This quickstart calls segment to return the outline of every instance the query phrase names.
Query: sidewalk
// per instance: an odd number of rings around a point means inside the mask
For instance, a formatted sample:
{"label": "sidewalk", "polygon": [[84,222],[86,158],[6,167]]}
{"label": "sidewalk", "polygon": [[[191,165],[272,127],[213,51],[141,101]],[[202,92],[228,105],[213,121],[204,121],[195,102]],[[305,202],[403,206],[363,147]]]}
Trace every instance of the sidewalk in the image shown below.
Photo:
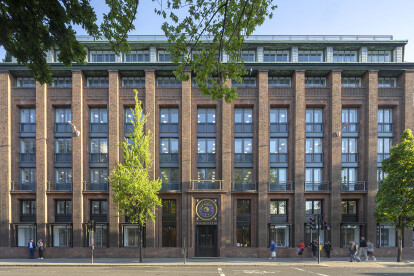
{"label": "sidewalk", "polygon": [[193,258],[187,259],[185,265],[183,259],[173,258],[156,258],[144,259],[143,263],[139,263],[139,259],[94,258],[94,264],[91,263],[91,259],[46,259],[40,260],[36,259],[32,260],[26,259],[0,259],[0,267],[21,266],[45,267],[62,266],[103,266],[101,267],[114,266],[170,266],[174,267],[187,266],[220,266],[224,267],[229,266],[311,266],[338,267],[414,267],[414,260],[406,260],[401,263],[397,263],[394,258],[380,258],[376,261],[366,261],[350,263],[347,258],[332,258],[330,259],[322,258],[319,265],[314,258],[307,258],[303,260],[295,258],[286,258],[273,260],[254,258]]}

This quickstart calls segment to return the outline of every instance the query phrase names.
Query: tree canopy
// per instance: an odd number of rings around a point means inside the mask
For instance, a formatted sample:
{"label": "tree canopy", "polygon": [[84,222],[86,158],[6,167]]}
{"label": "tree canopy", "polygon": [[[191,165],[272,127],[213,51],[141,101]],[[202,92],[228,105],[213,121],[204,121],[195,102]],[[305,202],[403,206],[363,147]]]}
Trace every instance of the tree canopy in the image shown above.
{"label": "tree canopy", "polygon": [[382,162],[382,169],[385,175],[384,180],[381,181],[379,189],[375,199],[377,204],[375,215],[377,222],[382,223],[389,223],[395,225],[398,235],[398,252],[397,261],[402,261],[402,235],[404,229],[414,227],[414,138],[410,129],[403,131],[401,143],[391,148],[390,153],[390,157],[386,159]]}
{"label": "tree canopy", "polygon": [[[157,0],[159,7],[154,12],[166,18],[162,28],[171,43],[170,55],[173,62],[177,64],[176,76],[183,81],[189,79],[184,71],[193,71],[200,90],[204,95],[208,95],[213,99],[225,98],[228,103],[237,97],[236,88],[229,88],[225,86],[226,79],[234,79],[240,82],[242,77],[246,72],[240,56],[244,37],[249,35],[268,18],[272,18],[272,12],[276,7],[271,0]],[[0,43],[8,53],[30,69],[35,79],[41,83],[52,83],[52,73],[47,61],[47,50],[59,49],[58,59],[66,66],[70,66],[74,63],[85,64],[86,51],[80,42],[76,40],[76,34],[72,26],[80,25],[89,35],[96,39],[104,38],[108,40],[115,54],[130,52],[130,47],[127,42],[128,34],[136,28],[133,23],[136,18],[139,0],[105,0],[110,12],[103,15],[103,22],[98,26],[96,13],[89,0],[35,0],[31,1],[15,0],[5,0],[0,2],[0,25],[2,29],[0,36]],[[229,57],[228,61],[223,60],[223,54]]]}

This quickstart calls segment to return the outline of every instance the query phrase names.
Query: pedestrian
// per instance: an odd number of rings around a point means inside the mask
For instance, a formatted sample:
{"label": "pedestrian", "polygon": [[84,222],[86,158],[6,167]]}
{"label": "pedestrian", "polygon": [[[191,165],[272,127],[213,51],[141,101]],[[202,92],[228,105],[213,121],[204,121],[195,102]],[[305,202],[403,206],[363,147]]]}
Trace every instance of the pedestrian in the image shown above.
{"label": "pedestrian", "polygon": [[369,239],[367,243],[367,248],[368,258],[368,260],[370,256],[372,257],[374,261],[376,261],[376,257],[374,255],[374,245]]}
{"label": "pedestrian", "polygon": [[367,247],[368,249],[367,243],[364,237],[361,237],[360,244],[359,243],[359,248],[358,257],[361,258],[361,255],[363,252],[365,259],[366,262],[368,260],[367,251]]}
{"label": "pedestrian", "polygon": [[29,255],[29,259],[34,259],[34,250],[36,246],[37,245],[33,242],[33,238],[32,240],[31,238],[28,244]]}
{"label": "pedestrian", "polygon": [[305,245],[303,241],[301,240],[298,246],[298,253],[301,257],[301,260],[303,260],[303,252],[305,248]]}
{"label": "pedestrian", "polygon": [[276,259],[276,250],[275,252],[276,245],[274,241],[275,240],[271,240],[270,246],[269,250],[270,248],[270,254],[269,259],[274,259],[272,258]]}
{"label": "pedestrian", "polygon": [[38,259],[43,259],[43,254],[44,246],[42,240],[43,239],[39,239],[37,243],[38,252],[39,256]]}
{"label": "pedestrian", "polygon": [[318,244],[316,240],[313,240],[310,246],[311,246],[311,249],[313,253],[313,258],[316,258],[317,254],[318,246]]}
{"label": "pedestrian", "polygon": [[356,248],[355,242],[351,241],[350,241],[348,245],[349,251],[350,262],[353,262],[355,260]]}
{"label": "pedestrian", "polygon": [[327,241],[324,246],[325,251],[328,258],[330,258],[330,253],[332,249],[332,246],[330,242],[328,241]]}

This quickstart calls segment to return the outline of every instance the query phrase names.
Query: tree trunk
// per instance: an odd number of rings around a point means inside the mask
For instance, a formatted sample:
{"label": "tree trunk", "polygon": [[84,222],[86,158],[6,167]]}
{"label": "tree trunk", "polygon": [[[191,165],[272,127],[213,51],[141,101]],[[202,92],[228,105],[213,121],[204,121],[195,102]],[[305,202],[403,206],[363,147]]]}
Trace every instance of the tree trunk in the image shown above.
{"label": "tree trunk", "polygon": [[139,245],[140,249],[140,263],[144,262],[143,261],[142,253],[143,237],[143,232],[142,228],[143,228],[141,224],[140,227],[140,239],[139,237],[140,241]]}
{"label": "tree trunk", "polygon": [[402,242],[403,228],[401,219],[399,217],[398,221],[397,232],[397,243],[398,249],[397,258],[397,262],[402,262]]}

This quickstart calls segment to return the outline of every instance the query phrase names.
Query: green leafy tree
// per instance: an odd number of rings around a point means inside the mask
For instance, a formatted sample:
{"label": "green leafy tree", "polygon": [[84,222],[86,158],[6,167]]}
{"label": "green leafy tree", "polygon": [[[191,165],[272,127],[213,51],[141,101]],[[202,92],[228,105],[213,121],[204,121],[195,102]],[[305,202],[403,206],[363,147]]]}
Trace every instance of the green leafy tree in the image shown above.
{"label": "green leafy tree", "polygon": [[141,103],[138,99],[138,93],[135,89],[135,107],[132,111],[133,118],[131,122],[133,126],[133,130],[124,141],[120,143],[124,159],[124,163],[116,163],[115,168],[111,171],[109,179],[113,190],[114,203],[120,215],[127,216],[131,223],[136,223],[140,225],[140,260],[142,263],[142,254],[143,228],[149,220],[155,221],[155,208],[161,205],[161,201],[158,196],[158,192],[161,188],[161,182],[159,179],[153,180],[149,180],[149,171],[152,166],[151,155],[149,151],[149,144],[152,137],[151,133],[144,134],[144,126],[147,120],[148,114],[143,114]]}
{"label": "green leafy tree", "polygon": [[398,248],[397,262],[402,262],[402,243],[403,229],[414,227],[414,138],[410,129],[406,129],[402,135],[402,143],[392,147],[390,153],[390,157],[386,159],[382,162],[382,169],[385,174],[384,180],[380,182],[380,187],[375,199],[377,204],[375,216],[378,223],[390,223],[395,224],[395,228],[398,236],[397,242]]}
{"label": "green leafy tree", "polygon": [[[201,92],[215,100],[225,98],[228,103],[237,98],[236,88],[228,88],[225,84],[226,80],[233,79],[241,82],[241,77],[246,73],[240,54],[245,36],[249,35],[268,18],[272,17],[272,12],[276,7],[270,0],[151,0],[160,4],[159,8],[155,9],[156,13],[162,15],[166,21],[162,28],[171,43],[171,60],[177,64],[176,76],[182,80],[189,80],[185,72],[192,70],[196,75],[195,80]],[[77,40],[73,25],[79,25],[94,39],[106,38],[116,54],[129,52],[130,48],[127,42],[129,32],[135,29],[133,22],[136,18],[140,0],[105,0],[110,12],[103,14],[103,22],[98,26],[96,13],[89,0],[35,0],[31,1],[15,0],[0,1],[0,43],[8,53],[30,69],[35,79],[41,83],[52,83],[52,74],[50,66],[47,62],[47,51],[59,48],[58,60],[66,66],[70,66],[74,63],[85,64],[86,52],[82,44]],[[229,62],[222,62],[223,53],[229,56]]]}

